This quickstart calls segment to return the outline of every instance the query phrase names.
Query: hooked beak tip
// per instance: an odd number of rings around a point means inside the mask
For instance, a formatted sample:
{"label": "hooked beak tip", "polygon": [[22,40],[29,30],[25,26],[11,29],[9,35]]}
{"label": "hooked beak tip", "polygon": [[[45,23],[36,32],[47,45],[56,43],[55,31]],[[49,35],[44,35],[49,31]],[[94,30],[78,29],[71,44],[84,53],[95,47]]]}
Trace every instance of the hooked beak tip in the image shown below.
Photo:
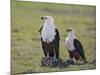
{"label": "hooked beak tip", "polygon": [[45,17],[41,17],[41,20],[45,19],[43,18]]}

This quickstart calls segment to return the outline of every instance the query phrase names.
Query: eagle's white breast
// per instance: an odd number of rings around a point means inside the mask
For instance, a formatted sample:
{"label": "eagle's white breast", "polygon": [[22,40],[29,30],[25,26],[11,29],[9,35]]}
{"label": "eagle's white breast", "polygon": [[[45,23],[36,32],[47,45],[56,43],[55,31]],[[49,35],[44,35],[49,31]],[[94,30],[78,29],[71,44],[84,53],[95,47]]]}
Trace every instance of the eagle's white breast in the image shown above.
{"label": "eagle's white breast", "polygon": [[72,39],[66,38],[66,44],[69,51],[71,51],[75,50],[74,43],[74,39]]}
{"label": "eagle's white breast", "polygon": [[74,37],[75,39],[74,33],[70,32],[68,35],[68,37],[66,39],[66,44],[69,51],[71,51],[75,50],[74,43]]}
{"label": "eagle's white breast", "polygon": [[53,41],[55,37],[56,33],[55,30],[55,26],[51,25],[44,25],[43,29],[42,30],[41,36],[43,41],[48,43]]}

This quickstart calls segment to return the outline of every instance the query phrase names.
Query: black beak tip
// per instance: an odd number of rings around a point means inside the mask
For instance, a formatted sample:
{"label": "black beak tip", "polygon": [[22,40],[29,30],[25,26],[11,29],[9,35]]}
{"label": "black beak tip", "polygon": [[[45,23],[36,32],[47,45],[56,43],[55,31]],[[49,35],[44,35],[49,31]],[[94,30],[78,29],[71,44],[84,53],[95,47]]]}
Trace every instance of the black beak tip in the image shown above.
{"label": "black beak tip", "polygon": [[41,17],[41,20],[45,19],[43,18],[45,17]]}

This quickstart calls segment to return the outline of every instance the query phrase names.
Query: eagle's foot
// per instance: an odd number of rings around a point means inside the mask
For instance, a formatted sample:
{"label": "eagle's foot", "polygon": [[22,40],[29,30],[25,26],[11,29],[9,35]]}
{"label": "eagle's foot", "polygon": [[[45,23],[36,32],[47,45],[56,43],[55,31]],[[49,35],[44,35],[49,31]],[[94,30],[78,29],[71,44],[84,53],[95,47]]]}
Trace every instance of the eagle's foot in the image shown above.
{"label": "eagle's foot", "polygon": [[55,59],[52,57],[45,57],[41,59],[41,66],[52,67],[62,67],[63,65],[63,60],[61,58],[57,58]]}

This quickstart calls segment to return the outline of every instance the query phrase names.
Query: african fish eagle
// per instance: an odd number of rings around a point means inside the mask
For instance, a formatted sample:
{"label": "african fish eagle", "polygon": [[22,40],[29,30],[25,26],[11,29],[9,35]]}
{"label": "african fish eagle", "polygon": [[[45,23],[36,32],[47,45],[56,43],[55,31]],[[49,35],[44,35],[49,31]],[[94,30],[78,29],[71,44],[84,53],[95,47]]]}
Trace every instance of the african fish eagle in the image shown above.
{"label": "african fish eagle", "polygon": [[69,28],[66,30],[68,33],[68,35],[66,39],[66,43],[67,47],[70,57],[70,59],[74,61],[76,64],[77,62],[77,60],[79,60],[85,63],[86,61],[85,55],[84,54],[83,47],[81,43],[78,39],[76,39],[74,32],[75,31],[71,28]]}
{"label": "african fish eagle", "polygon": [[40,19],[44,21],[44,25],[40,28],[39,33],[40,31],[41,41],[42,47],[45,57],[49,56],[50,57],[59,58],[59,41],[60,39],[59,32],[54,23],[54,21],[53,17],[49,16],[42,16],[44,17],[40,17],[42,18]]}

